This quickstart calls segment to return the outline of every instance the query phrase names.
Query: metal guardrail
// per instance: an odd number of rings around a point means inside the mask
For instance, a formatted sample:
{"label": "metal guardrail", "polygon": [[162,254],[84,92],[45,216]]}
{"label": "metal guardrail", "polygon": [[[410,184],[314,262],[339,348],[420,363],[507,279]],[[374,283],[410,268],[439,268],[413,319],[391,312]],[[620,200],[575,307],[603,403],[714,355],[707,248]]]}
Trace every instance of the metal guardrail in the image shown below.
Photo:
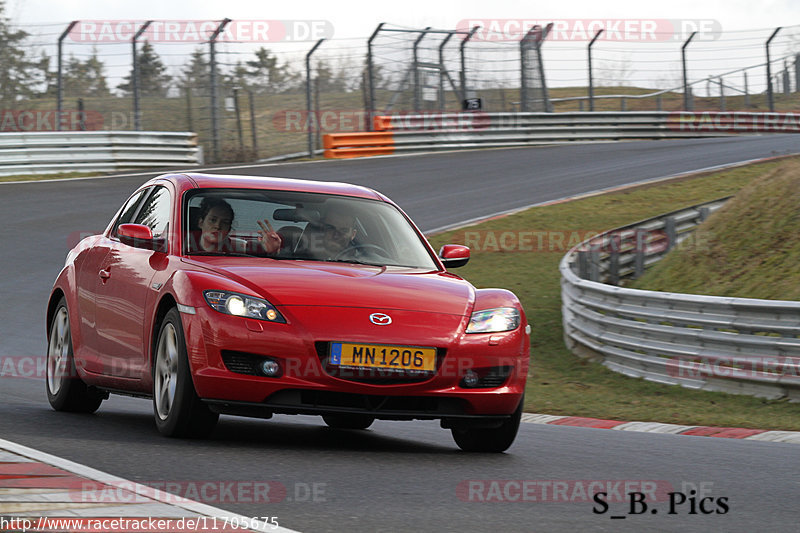
{"label": "metal guardrail", "polygon": [[800,302],[694,295],[632,289],[607,284],[615,281],[635,277],[648,265],[658,260],[675,244],[696,236],[694,230],[701,221],[724,203],[723,199],[657,217],[604,233],[577,246],[565,255],[560,264],[564,336],[567,347],[576,355],[599,360],[610,369],[630,376],[693,388],[773,398],[787,397],[800,401]]}
{"label": "metal guardrail", "polygon": [[447,150],[463,148],[504,147],[580,142],[717,137],[760,132],[800,133],[800,123],[795,116],[780,113],[718,112],[643,112],[495,113],[472,112],[377,116],[373,120],[373,133],[337,133],[325,135],[326,157],[353,157],[411,151]]}
{"label": "metal guardrail", "polygon": [[113,171],[130,169],[196,165],[203,163],[202,149],[198,146],[196,133],[186,132],[75,131],[69,132],[46,132],[0,133],[0,175],[37,174],[77,171]]}

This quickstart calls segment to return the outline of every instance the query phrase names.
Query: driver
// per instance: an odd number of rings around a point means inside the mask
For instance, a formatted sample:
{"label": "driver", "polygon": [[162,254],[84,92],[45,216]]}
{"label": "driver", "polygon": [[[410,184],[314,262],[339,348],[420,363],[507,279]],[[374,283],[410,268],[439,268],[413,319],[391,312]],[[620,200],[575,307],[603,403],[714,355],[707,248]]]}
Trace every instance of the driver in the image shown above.
{"label": "driver", "polygon": [[309,240],[307,244],[309,251],[314,257],[322,260],[331,259],[348,259],[356,250],[354,243],[357,232],[355,225],[355,216],[330,209],[315,227],[316,231],[309,235]]}

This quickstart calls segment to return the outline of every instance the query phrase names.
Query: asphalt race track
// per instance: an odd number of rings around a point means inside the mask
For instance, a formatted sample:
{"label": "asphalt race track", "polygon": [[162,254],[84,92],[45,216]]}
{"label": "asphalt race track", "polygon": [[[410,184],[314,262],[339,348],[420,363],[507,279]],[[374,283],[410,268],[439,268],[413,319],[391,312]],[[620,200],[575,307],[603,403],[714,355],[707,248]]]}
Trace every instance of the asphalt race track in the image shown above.
{"label": "asphalt race track", "polygon": [[[164,439],[156,431],[149,401],[112,396],[94,416],[54,413],[47,403],[43,378],[0,378],[0,437],[141,483],[217,481],[247,487],[266,480],[286,489],[285,498],[272,503],[245,494],[234,501],[204,501],[245,516],[278,516],[281,526],[300,531],[551,531],[574,530],[613,531],[783,531],[796,529],[800,488],[796,478],[800,445],[525,424],[511,450],[498,456],[460,453],[447,432],[431,422],[380,422],[363,432],[330,430],[316,417],[277,416],[269,421],[223,417],[212,439],[201,442]],[[619,185],[739,161],[800,152],[800,137],[777,135],[696,140],[596,144],[444,153],[404,157],[258,166],[221,172],[345,181],[368,185],[392,197],[425,231],[527,205]],[[0,185],[2,241],[0,292],[3,296],[0,356],[40,356],[45,353],[44,312],[49,290],[69,247],[81,232],[101,231],[127,196],[149,175],[118,178]],[[643,514],[628,514],[629,502],[613,502],[613,493],[627,482],[635,491],[643,482],[656,484],[658,497]],[[599,505],[580,496],[592,480],[611,487],[608,513],[596,514]],[[688,500],[671,515],[665,491],[685,491]],[[691,514],[690,497],[696,501],[709,496],[703,515],[698,504]],[[549,481],[570,488],[554,495]],[[719,498],[727,498],[727,512],[722,512]]]}

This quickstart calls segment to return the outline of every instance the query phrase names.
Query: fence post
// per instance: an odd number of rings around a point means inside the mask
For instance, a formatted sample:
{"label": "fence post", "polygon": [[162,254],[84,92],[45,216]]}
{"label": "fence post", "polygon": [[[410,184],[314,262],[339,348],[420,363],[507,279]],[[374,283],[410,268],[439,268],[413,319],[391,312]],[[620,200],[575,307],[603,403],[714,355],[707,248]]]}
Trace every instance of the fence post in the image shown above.
{"label": "fence post", "polygon": [[795,92],[800,92],[800,54],[796,54],[794,63],[795,77]]}
{"label": "fence post", "polygon": [[677,234],[676,221],[674,217],[670,217],[665,220],[665,230],[667,238],[667,252],[674,248],[677,243]]}
{"label": "fence post", "polygon": [[439,105],[440,111],[445,111],[445,106],[444,73],[445,72],[444,57],[444,48],[449,40],[453,37],[454,33],[449,33],[445,39],[444,39],[439,47]]}
{"label": "fence post", "polygon": [[192,106],[192,102],[191,95],[192,87],[186,87],[186,103],[187,109],[186,107],[187,121],[187,131],[194,131],[193,125]]}
{"label": "fence post", "polygon": [[258,159],[257,132],[256,126],[255,109],[253,93],[251,90],[248,90],[249,109],[250,117],[251,135],[252,147],[254,159]]}
{"label": "fence post", "polygon": [[783,83],[783,89],[784,95],[788,96],[791,91],[791,85],[789,73],[788,65],[786,60],[784,60]]}
{"label": "fence post", "polygon": [[415,112],[420,112],[420,82],[419,69],[418,46],[431,28],[430,26],[422,30],[419,37],[415,41],[413,47],[413,81],[414,85],[413,96],[413,104]]}
{"label": "fence post", "polygon": [[767,87],[768,103],[770,112],[774,112],[774,97],[773,93],[772,82],[769,45],[773,39],[782,28],[783,27],[777,27],[765,43],[766,57],[766,71]]}
{"label": "fence post", "polygon": [[243,135],[243,131],[241,119],[241,115],[238,96],[239,88],[234,86],[233,91],[233,99],[235,115],[236,116],[237,132],[238,139],[240,152],[240,158],[244,159],[244,152],[245,154]]}
{"label": "fence post", "polygon": [[[305,56],[306,74],[306,98],[307,120],[307,144],[309,157],[314,158],[314,134],[311,117],[313,116],[314,112],[312,108],[311,77],[311,56],[322,43],[325,39],[323,38],[318,40]],[[313,123],[317,126],[319,130],[319,125],[318,123],[319,117],[315,115]]]}
{"label": "fence post", "polygon": [[588,63],[588,80],[589,112],[594,111],[594,94],[593,79],[592,56],[592,47],[599,36],[603,33],[604,29],[599,29],[594,36],[588,45],[587,49]]}
{"label": "fence post", "polygon": [[139,83],[139,78],[138,57],[136,44],[138,39],[150,25],[152,21],[146,21],[133,36],[131,41],[132,45],[132,65],[131,84],[133,96],[134,112],[134,129],[141,132],[140,90]]}
{"label": "fence post", "polygon": [[368,40],[367,45],[367,83],[366,87],[367,93],[367,104],[365,109],[367,117],[367,124],[366,126],[368,131],[373,131],[373,116],[375,109],[375,96],[374,69],[372,51],[372,45],[374,40],[381,30],[385,23],[380,23]]}
{"label": "fence post", "polygon": [[481,27],[476,24],[462,41],[460,47],[460,55],[461,69],[460,73],[461,97],[462,101],[468,98],[468,93],[466,75],[466,71],[465,48],[467,43],[478,30]]}
{"label": "fence post", "polygon": [[85,118],[86,120],[86,115],[84,111],[84,103],[83,98],[78,98],[77,102],[78,116],[79,123],[78,123],[80,131],[86,131],[86,125]]}
{"label": "fence post", "polygon": [[210,53],[209,63],[210,69],[210,87],[212,139],[214,163],[218,162],[220,158],[219,144],[220,144],[218,123],[217,94],[217,72],[215,48],[215,41],[224,28],[232,19],[224,18],[209,39]]}
{"label": "fence post", "polygon": [[693,103],[691,99],[690,91],[688,81],[686,62],[686,48],[697,33],[696,31],[693,31],[681,47],[681,55],[683,79],[684,103],[684,111],[693,111]]}
{"label": "fence post", "polygon": [[721,76],[717,79],[719,80],[720,96],[720,111],[725,111],[726,109],[726,103],[724,89],[724,80]]}
{"label": "fence post", "polygon": [[63,109],[63,55],[62,51],[63,41],[66,38],[78,21],[72,21],[60,36],[57,43],[57,105],[56,124],[55,126],[56,130],[61,130],[61,117]]}
{"label": "fence post", "polygon": [[748,87],[748,79],[747,72],[745,71],[743,72],[744,94],[744,103],[745,107],[749,107],[750,105],[750,99]]}

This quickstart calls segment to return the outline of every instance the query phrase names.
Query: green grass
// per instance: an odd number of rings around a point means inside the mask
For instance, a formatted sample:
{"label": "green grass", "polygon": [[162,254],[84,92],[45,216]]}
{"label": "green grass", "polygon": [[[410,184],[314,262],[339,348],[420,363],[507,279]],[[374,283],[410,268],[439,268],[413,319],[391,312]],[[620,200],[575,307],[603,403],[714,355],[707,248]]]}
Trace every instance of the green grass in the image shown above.
{"label": "green grass", "polygon": [[644,289],[725,296],[789,300],[800,300],[800,211],[797,206],[800,195],[800,164],[793,161],[784,164],[754,181],[740,192],[700,227],[691,242],[672,251],[631,286]]}
{"label": "green grass", "polygon": [[[596,363],[576,357],[567,350],[563,341],[558,264],[572,235],[584,235],[590,231],[599,232],[691,205],[734,194],[757,178],[782,164],[776,161],[638,187],[554,205],[535,208],[473,226],[433,236],[431,241],[435,248],[446,243],[465,243],[465,237],[472,242],[473,254],[470,263],[457,272],[478,287],[498,286],[510,289],[520,297],[532,327],[531,356],[531,371],[527,385],[526,410],[532,412],[626,420],[655,421],[680,424],[791,430],[800,430],[800,404],[742,396],[692,390],[676,386],[661,385],[617,374]],[[536,238],[526,240],[527,251],[502,250],[502,232],[553,232],[540,248]],[[558,235],[564,236],[559,247]]]}
{"label": "green grass", "polygon": [[5,176],[0,176],[0,182],[21,181],[35,181],[59,179],[64,179],[84,177],[89,177],[102,175],[102,173],[96,172],[61,172],[63,173],[45,174],[25,174]]}

